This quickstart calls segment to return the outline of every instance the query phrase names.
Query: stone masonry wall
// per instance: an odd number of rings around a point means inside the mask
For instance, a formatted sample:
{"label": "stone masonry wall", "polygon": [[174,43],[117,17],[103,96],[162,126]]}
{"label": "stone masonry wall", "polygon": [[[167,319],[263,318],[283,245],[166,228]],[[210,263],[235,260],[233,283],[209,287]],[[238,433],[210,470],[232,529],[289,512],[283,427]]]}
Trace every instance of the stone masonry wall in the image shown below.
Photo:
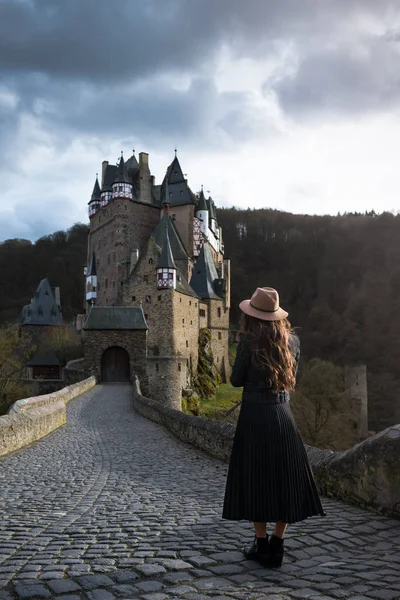
{"label": "stone masonry wall", "polygon": [[222,380],[225,382],[229,379],[230,372],[229,359],[229,310],[225,308],[224,302],[217,300],[208,300],[208,326],[211,332],[211,344],[214,356],[214,361],[217,367],[221,369]]}
{"label": "stone masonry wall", "polygon": [[47,435],[66,423],[66,404],[72,399],[91,389],[97,383],[93,377],[83,381],[50,394],[18,400],[10,408],[7,415],[0,417],[0,457],[13,452]]}
{"label": "stone masonry wall", "polygon": [[197,372],[198,355],[199,319],[199,301],[197,298],[176,292],[173,295],[173,318],[174,348],[176,353],[190,359],[193,373]]}
{"label": "stone masonry wall", "polygon": [[[110,305],[120,303],[121,293],[121,283],[127,276],[132,250],[136,248],[141,249],[159,221],[160,215],[159,209],[153,206],[122,199],[115,199],[107,206],[103,208],[92,217],[88,253],[89,259],[92,251],[95,251],[98,263],[97,268],[99,286],[97,300],[98,305]],[[117,262],[124,263],[118,267]]]}
{"label": "stone masonry wall", "polygon": [[146,359],[146,331],[128,331],[106,330],[98,331],[85,331],[84,338],[85,374],[87,377],[93,375],[96,377],[97,381],[101,381],[101,359],[104,351],[113,346],[118,346],[123,348],[129,353],[130,363],[131,379],[133,380],[136,375],[143,379],[143,385],[147,390]]}
{"label": "stone masonry wall", "polygon": [[147,361],[148,388],[150,396],[165,406],[181,411],[182,407],[182,389],[187,388],[187,359],[183,358],[173,356],[169,357],[149,357]]}
{"label": "stone masonry wall", "polygon": [[181,206],[172,206],[170,209],[170,214],[174,220],[176,227],[187,252],[189,256],[193,256],[193,231],[194,205],[183,205]]}
{"label": "stone masonry wall", "polygon": [[136,269],[126,283],[124,287],[123,304],[127,306],[139,306],[141,302],[149,329],[147,341],[149,355],[170,355],[174,353],[172,298],[173,294],[172,290],[158,290],[156,272],[159,254],[155,241],[151,238],[143,251]]}

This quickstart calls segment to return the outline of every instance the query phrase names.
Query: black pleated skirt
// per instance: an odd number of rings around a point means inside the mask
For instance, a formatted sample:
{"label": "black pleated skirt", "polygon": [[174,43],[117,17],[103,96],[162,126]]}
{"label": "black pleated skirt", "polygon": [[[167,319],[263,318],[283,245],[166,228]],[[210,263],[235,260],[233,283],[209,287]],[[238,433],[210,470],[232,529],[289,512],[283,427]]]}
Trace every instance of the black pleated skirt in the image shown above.
{"label": "black pleated skirt", "polygon": [[246,520],[254,522],[277,522],[294,523],[315,515],[324,515],[324,513],[304,446],[290,409],[289,396],[286,392],[275,394],[269,390],[259,392],[245,390],[232,449],[227,479],[222,518],[233,520]]}

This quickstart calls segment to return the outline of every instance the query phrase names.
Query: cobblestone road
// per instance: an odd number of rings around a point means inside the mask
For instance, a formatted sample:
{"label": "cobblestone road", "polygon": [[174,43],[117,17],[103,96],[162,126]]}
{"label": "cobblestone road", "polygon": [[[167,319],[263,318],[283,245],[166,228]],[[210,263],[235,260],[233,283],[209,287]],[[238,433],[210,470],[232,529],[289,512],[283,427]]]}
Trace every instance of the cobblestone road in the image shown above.
{"label": "cobblestone road", "polygon": [[114,385],[97,387],[68,406],[68,425],[35,444],[0,461],[0,600],[46,598],[105,600],[142,598],[147,600],[227,598],[286,600],[309,598],[316,600],[350,599],[355,600],[400,600],[400,521],[392,520],[329,500],[323,501],[328,517],[312,519],[289,528],[286,540],[286,561],[281,569],[267,570],[243,558],[240,548],[252,540],[251,524],[226,522],[220,518],[226,471],[226,465],[176,441],[168,432],[134,413],[130,404],[130,386]]}

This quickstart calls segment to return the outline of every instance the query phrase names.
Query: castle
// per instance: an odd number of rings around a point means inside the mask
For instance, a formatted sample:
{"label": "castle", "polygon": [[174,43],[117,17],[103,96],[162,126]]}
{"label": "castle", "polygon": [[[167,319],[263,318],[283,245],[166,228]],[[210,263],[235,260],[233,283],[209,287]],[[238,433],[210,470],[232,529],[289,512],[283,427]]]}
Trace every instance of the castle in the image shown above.
{"label": "castle", "polygon": [[138,374],[144,392],[168,405],[180,408],[182,392],[191,387],[193,377],[197,372],[199,331],[204,328],[209,329],[214,362],[225,381],[229,370],[228,343],[230,296],[230,262],[225,259],[221,228],[218,224],[213,199],[205,197],[203,190],[196,194],[190,189],[176,154],[161,184],[157,185],[150,171],[148,153],[141,152],[137,161],[135,153],[125,162],[122,154],[117,166],[104,161],[102,165],[101,186],[97,177],[89,204],[90,227],[88,241],[85,299],[87,310],[84,326],[85,368],[87,374],[95,374],[99,381],[128,381]]}

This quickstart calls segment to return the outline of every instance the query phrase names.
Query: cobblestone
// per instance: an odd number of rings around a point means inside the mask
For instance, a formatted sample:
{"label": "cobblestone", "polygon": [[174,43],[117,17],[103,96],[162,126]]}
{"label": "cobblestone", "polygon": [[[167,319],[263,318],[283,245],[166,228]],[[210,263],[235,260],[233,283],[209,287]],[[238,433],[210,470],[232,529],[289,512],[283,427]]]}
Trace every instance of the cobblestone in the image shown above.
{"label": "cobblestone", "polygon": [[268,570],[251,561],[245,560],[241,551],[253,538],[250,524],[228,522],[220,518],[227,466],[179,442],[161,427],[142,418],[132,411],[129,385],[99,386],[69,404],[67,425],[34,444],[1,460],[0,527],[0,600],[27,600],[43,598],[71,600],[173,600],[228,600],[292,600],[306,598],[313,600],[400,600],[400,522],[328,499],[322,499],[328,516],[289,526],[285,542],[286,556],[282,569]]}

